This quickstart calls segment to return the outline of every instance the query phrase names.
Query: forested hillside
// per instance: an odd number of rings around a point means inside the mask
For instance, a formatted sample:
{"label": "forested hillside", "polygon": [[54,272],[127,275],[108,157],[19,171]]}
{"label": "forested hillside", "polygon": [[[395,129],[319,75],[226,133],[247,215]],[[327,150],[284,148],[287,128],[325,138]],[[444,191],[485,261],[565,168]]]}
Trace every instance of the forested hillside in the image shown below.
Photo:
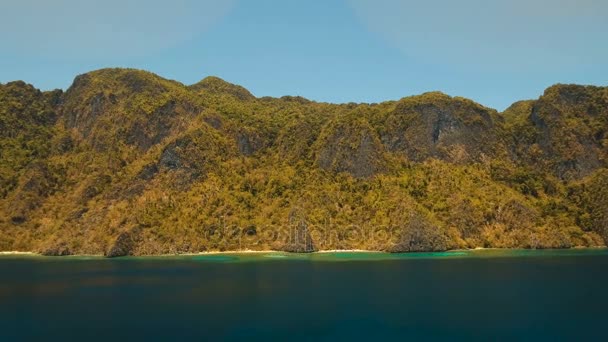
{"label": "forested hillside", "polygon": [[605,245],[608,237],[608,88],[576,85],[553,85],[539,99],[517,102],[502,113],[464,98],[433,92],[377,104],[322,104],[299,97],[257,98],[246,89],[211,76],[190,87],[144,71],[128,69],[104,69],[77,76],[69,90],[44,92],[20,81],[0,85],[0,251],[34,251],[49,255],[102,254],[109,256],[163,254],[246,249],[303,252],[331,249],[363,249],[399,252],[484,247],[517,248],[562,248]]}

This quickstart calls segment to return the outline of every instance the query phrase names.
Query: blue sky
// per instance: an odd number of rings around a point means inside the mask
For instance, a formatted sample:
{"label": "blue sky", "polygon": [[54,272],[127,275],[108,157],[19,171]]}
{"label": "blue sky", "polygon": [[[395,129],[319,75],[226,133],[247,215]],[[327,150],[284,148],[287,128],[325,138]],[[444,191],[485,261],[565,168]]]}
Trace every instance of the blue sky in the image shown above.
{"label": "blue sky", "polygon": [[340,102],[378,102],[435,90],[470,98],[487,106],[502,110],[516,100],[538,97],[546,87],[555,83],[608,84],[608,1],[600,0],[428,0],[424,1],[402,0],[205,0],[141,1],[119,0],[1,0],[0,13],[0,82],[22,79],[42,89],[67,88],[77,74],[104,67],[133,67],[147,70],[190,85],[211,74],[244,86],[258,96],[300,95],[317,101]]}

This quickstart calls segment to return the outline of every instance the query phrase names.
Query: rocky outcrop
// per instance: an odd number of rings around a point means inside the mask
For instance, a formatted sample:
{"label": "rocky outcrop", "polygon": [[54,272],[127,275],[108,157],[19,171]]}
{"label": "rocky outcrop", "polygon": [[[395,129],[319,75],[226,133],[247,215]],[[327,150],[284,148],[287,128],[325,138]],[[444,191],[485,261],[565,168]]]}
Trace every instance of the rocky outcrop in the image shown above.
{"label": "rocky outcrop", "polygon": [[24,170],[23,174],[20,178],[19,186],[8,197],[8,207],[11,213],[10,220],[15,225],[20,225],[27,221],[31,211],[35,210],[41,206],[46,198],[53,194],[59,186],[60,181],[59,176],[61,176],[61,170],[52,170],[45,164],[41,162],[33,162]]}
{"label": "rocky outcrop", "polygon": [[404,155],[410,160],[418,162],[431,158],[435,158],[460,163],[479,161],[485,157],[495,157],[505,154],[505,147],[500,134],[500,119],[495,111],[484,107],[469,100],[450,97],[441,93],[428,93],[422,95],[405,98],[398,102],[393,112],[386,118],[381,136],[384,144],[389,151],[400,153]]}
{"label": "rocky outcrop", "polygon": [[42,251],[41,254],[45,256],[68,256],[73,254],[73,253],[70,248],[66,243],[60,243]]}
{"label": "rocky outcrop", "polygon": [[82,193],[82,197],[85,201],[93,198],[102,193],[104,189],[111,185],[112,181],[112,176],[105,174],[101,175],[98,175],[91,178],[88,185],[84,188]]}
{"label": "rocky outcrop", "polygon": [[400,226],[401,234],[399,240],[389,251],[394,253],[407,252],[417,252],[444,251],[449,248],[449,242],[448,238],[442,230],[438,226],[434,224],[426,217],[420,213],[414,211],[410,213],[407,221]]}
{"label": "rocky outcrop", "polygon": [[54,126],[58,116],[58,102],[62,92],[59,90],[47,92],[43,92],[22,81],[17,81],[4,84],[0,84],[0,200],[5,198],[18,187],[20,176],[32,161],[39,161],[49,155],[52,151],[52,145],[51,141],[55,134]]}
{"label": "rocky outcrop", "polygon": [[236,134],[236,142],[238,149],[240,153],[246,156],[251,156],[251,155],[265,147],[266,144],[257,132],[244,129],[240,129]]}
{"label": "rocky outcrop", "polygon": [[529,228],[536,226],[540,216],[537,210],[527,206],[520,202],[515,200],[511,200],[497,208],[494,213],[496,222],[504,224],[507,230],[511,230]]}
{"label": "rocky outcrop", "polygon": [[141,228],[136,228],[129,231],[125,231],[119,234],[112,245],[109,249],[105,254],[106,257],[110,258],[128,256],[133,255],[135,249],[140,238],[141,232]]}
{"label": "rocky outcrop", "polygon": [[196,102],[186,99],[187,88],[179,83],[167,80],[153,74],[137,70],[127,69],[103,69],[78,76],[62,98],[62,111],[64,123],[67,128],[76,129],[83,138],[99,151],[109,148],[116,139],[127,144],[135,146],[142,150],[146,150],[156,144],[176,130],[183,129],[183,118],[191,118],[203,110]]}
{"label": "rocky outcrop", "polygon": [[319,137],[323,123],[321,120],[316,120],[312,117],[306,117],[300,121],[292,122],[283,127],[277,139],[277,145],[281,158],[295,164],[299,161],[306,160],[311,153],[313,144]]}
{"label": "rocky outcrop", "polygon": [[385,170],[384,148],[376,133],[368,122],[362,119],[357,119],[349,120],[347,119],[343,121],[332,123],[326,126],[321,136],[316,143],[316,163],[318,167],[325,170],[335,172],[346,172],[357,178],[368,178],[377,174]]}
{"label": "rocky outcrop", "polygon": [[287,239],[285,243],[277,247],[277,249],[285,252],[302,253],[309,253],[314,252],[317,250],[311,235],[305,216],[301,210],[295,208],[291,210],[289,217],[289,226]]}
{"label": "rocky outcrop", "polygon": [[0,84],[0,100],[6,108],[2,108],[2,116],[0,122],[0,137],[5,138],[15,137],[20,133],[22,134],[35,127],[30,126],[48,126],[54,124],[57,118],[57,106],[62,92],[58,90],[50,92],[42,92],[31,85],[21,81],[14,81],[4,85]]}
{"label": "rocky outcrop", "polygon": [[533,106],[529,115],[529,121],[538,133],[534,142],[540,147],[542,158],[558,177],[565,179],[579,179],[586,176],[601,167],[605,167],[608,154],[608,144],[605,143],[608,130],[608,90],[604,88],[588,86],[568,85],[557,85],[547,89],[544,94]]}
{"label": "rocky outcrop", "polygon": [[149,177],[159,170],[165,170],[172,171],[181,170],[189,172],[193,177],[197,177],[205,173],[210,164],[215,164],[220,161],[235,155],[234,146],[229,141],[229,139],[207,125],[204,125],[199,129],[194,130],[183,135],[174,141],[166,145],[163,150],[158,161],[158,165],[156,169],[151,166],[147,166],[143,174],[145,177]]}

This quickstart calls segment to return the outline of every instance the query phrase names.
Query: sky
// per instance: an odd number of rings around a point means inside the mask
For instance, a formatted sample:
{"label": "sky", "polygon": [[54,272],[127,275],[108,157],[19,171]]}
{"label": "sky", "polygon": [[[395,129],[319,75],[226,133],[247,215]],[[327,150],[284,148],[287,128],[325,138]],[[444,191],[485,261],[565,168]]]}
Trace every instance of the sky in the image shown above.
{"label": "sky", "polygon": [[0,82],[23,80],[41,89],[68,88],[76,75],[104,67],[129,67],[148,70],[164,77],[192,85],[210,74],[241,85],[257,96],[299,95],[313,100],[338,103],[351,102],[378,102],[438,90],[450,95],[470,98],[486,106],[502,110],[517,100],[537,98],[549,86],[556,83],[608,85],[608,1],[598,0],[301,0],[102,0],[0,0]]}

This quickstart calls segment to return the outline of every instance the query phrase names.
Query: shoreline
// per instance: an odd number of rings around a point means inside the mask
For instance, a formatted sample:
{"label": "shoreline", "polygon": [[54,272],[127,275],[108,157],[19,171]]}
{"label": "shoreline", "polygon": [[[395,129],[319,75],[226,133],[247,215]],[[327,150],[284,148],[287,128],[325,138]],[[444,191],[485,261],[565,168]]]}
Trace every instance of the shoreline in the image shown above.
{"label": "shoreline", "polygon": [[[567,248],[532,249],[522,248],[501,248],[489,247],[491,248],[480,247],[469,249],[455,249],[443,251],[409,252],[402,252],[396,253],[377,250],[351,249],[342,249],[322,250],[306,253],[297,253],[274,250],[241,250],[219,251],[208,251],[193,253],[159,254],[155,255],[130,255],[124,257],[168,257],[218,255],[249,255],[258,254],[307,255],[339,253],[384,254],[406,254],[429,253],[447,253],[493,251],[521,251],[566,250],[585,250],[608,249],[608,246],[593,246],[589,247],[579,246]],[[28,251],[0,251],[0,256],[23,256],[56,257],[62,256],[47,256],[36,252]],[[106,258],[103,254],[72,254],[63,257],[93,257]]]}
{"label": "shoreline", "polygon": [[38,255],[38,253],[32,252],[14,251],[0,251],[0,255]]}
{"label": "shoreline", "polygon": [[[332,250],[322,250],[306,253],[298,253],[275,250],[240,250],[218,251],[208,251],[192,253],[161,254],[145,255],[131,255],[127,257],[161,257],[184,256],[220,255],[223,254],[286,254],[317,254],[340,253],[391,253],[387,252],[374,250],[350,249],[336,249]],[[42,256],[46,256],[36,252],[26,251],[0,251],[0,256],[5,255],[21,255]],[[104,254],[74,254],[72,255],[66,255],[66,257],[104,257]],[[61,257],[59,256],[47,256],[50,257]]]}

